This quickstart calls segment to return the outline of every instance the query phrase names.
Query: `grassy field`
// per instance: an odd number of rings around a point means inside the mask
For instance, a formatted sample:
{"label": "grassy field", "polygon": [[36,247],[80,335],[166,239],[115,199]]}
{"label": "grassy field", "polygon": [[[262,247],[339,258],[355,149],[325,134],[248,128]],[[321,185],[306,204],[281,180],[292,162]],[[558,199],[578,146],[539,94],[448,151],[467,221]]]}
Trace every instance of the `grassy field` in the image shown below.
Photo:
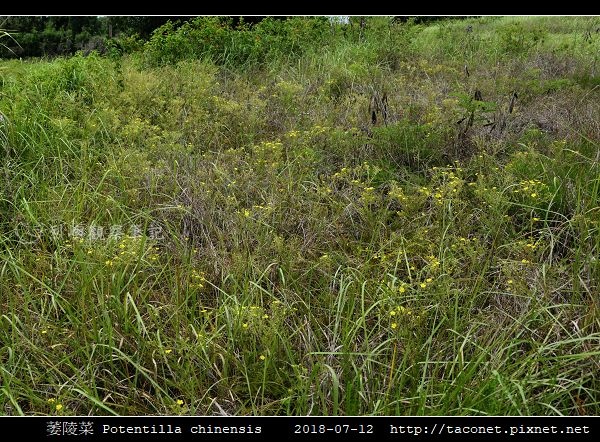
{"label": "grassy field", "polygon": [[198,33],[170,30],[129,54],[76,56],[68,59],[0,61],[0,415],[222,414],[245,415],[600,415],[600,38],[598,17],[481,18],[435,22],[429,25],[394,23],[381,17],[346,26],[297,18],[283,37],[265,26],[229,37],[217,26]]}

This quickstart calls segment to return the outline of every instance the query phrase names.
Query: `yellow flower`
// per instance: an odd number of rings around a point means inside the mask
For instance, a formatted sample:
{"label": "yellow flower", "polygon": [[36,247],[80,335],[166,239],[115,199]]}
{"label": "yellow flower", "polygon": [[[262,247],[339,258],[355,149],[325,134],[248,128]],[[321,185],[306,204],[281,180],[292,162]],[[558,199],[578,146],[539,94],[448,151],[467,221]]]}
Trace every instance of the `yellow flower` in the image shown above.
{"label": "yellow flower", "polygon": [[427,284],[423,282],[424,283],[420,283],[420,287],[422,288],[426,288]]}
{"label": "yellow flower", "polygon": [[165,354],[170,354],[172,351],[172,349],[166,349],[165,352]]}
{"label": "yellow flower", "polygon": [[396,314],[396,313],[393,309],[390,313],[391,316],[395,316]]}
{"label": "yellow flower", "polygon": [[262,318],[264,319],[268,319],[269,317],[269,315],[268,314],[264,314]]}
{"label": "yellow flower", "polygon": [[427,282],[431,282],[434,280],[431,278],[427,278],[426,280]]}
{"label": "yellow flower", "polygon": [[404,286],[400,286],[398,290],[400,293],[404,293],[406,290]]}
{"label": "yellow flower", "polygon": [[537,193],[531,193],[531,197],[534,198],[537,196]]}
{"label": "yellow flower", "polygon": [[248,328],[248,323],[243,323],[242,326],[244,328]]}
{"label": "yellow flower", "polygon": [[57,411],[58,411],[62,410],[63,406],[62,404],[56,404],[55,408],[56,410]]}
{"label": "yellow flower", "polygon": [[244,209],[244,215],[245,217],[249,217],[250,215],[250,211],[248,209]]}
{"label": "yellow flower", "polygon": [[506,282],[510,285],[511,283],[512,285],[514,281],[511,279],[510,279]]}
{"label": "yellow flower", "polygon": [[398,326],[398,324],[394,322],[394,323],[391,324],[391,328],[394,329],[396,329]]}
{"label": "yellow flower", "polygon": [[260,355],[259,358],[260,360],[264,361],[266,358],[266,356],[264,355]]}
{"label": "yellow flower", "polygon": [[526,264],[530,262],[530,261],[526,259],[522,259],[521,262],[524,264]]}
{"label": "yellow flower", "polygon": [[49,403],[54,403],[56,400],[57,399],[51,398],[50,398],[46,401]]}
{"label": "yellow flower", "polygon": [[182,406],[184,403],[184,401],[180,399],[179,399],[176,401],[177,405]]}
{"label": "yellow flower", "polygon": [[540,221],[540,218],[535,217],[531,219],[533,220],[532,221],[536,222]]}

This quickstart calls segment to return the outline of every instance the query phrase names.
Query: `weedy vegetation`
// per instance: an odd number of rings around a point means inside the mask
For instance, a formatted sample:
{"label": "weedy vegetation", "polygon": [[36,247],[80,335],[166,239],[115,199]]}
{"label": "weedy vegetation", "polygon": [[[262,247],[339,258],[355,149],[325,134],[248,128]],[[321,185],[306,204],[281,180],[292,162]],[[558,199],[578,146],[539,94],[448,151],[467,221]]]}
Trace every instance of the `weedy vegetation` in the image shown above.
{"label": "weedy vegetation", "polygon": [[0,61],[0,412],[8,415],[213,414],[254,415],[600,415],[600,123],[599,22],[597,17],[486,17],[418,24],[376,17],[341,25],[322,18],[268,19],[254,26],[229,26],[226,19],[202,17],[176,28],[167,24],[132,50],[60,58]]}

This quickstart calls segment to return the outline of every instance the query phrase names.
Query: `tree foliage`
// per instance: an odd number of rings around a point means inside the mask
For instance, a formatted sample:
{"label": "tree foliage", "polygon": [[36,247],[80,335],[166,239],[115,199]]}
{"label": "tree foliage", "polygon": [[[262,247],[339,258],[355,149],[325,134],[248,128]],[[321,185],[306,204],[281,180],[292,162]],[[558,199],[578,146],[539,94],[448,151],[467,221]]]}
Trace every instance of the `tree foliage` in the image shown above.
{"label": "tree foliage", "polygon": [[3,42],[4,46],[0,48],[0,57],[4,58],[21,57],[34,57],[70,55],[78,51],[90,52],[94,50],[103,53],[110,45],[108,41],[114,38],[126,38],[134,35],[144,39],[148,38],[154,30],[169,21],[178,24],[185,21],[189,17],[137,16],[119,17],[75,16],[0,16],[0,29],[6,30],[14,38]]}

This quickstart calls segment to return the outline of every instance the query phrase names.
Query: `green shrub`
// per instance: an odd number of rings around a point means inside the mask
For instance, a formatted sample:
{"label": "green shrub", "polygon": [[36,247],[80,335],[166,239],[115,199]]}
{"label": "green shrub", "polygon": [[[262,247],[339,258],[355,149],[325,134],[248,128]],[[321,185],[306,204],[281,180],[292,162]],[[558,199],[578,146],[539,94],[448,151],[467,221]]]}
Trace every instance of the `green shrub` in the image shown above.
{"label": "green shrub", "polygon": [[259,63],[276,58],[296,57],[310,48],[319,48],[328,41],[326,37],[329,25],[326,19],[320,18],[307,19],[297,18],[282,20],[267,18],[251,28],[243,24],[233,28],[231,19],[219,17],[199,17],[177,28],[170,22],[155,30],[151,38],[145,45],[147,62],[152,65],[172,64],[187,58],[205,58],[213,61],[217,64],[229,66],[240,66]]}
{"label": "green shrub", "polygon": [[515,55],[524,54],[535,47],[542,42],[547,34],[547,31],[540,26],[529,23],[525,24],[519,21],[514,21],[499,27],[497,32],[499,37],[502,50],[508,54]]}

